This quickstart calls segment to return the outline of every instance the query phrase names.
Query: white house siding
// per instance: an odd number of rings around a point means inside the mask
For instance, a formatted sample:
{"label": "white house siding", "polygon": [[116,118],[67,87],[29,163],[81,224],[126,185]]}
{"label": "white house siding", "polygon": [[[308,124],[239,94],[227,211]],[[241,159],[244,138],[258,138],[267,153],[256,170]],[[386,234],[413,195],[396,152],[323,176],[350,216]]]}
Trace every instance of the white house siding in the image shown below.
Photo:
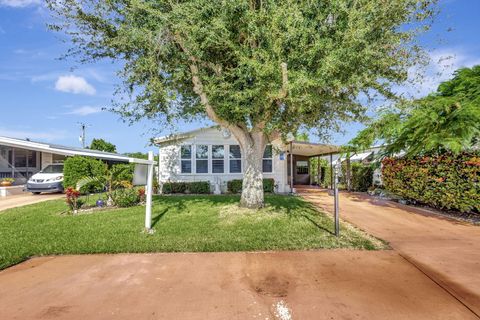
{"label": "white house siding", "polygon": [[[163,142],[159,148],[159,166],[160,170],[158,176],[160,182],[175,181],[191,182],[192,181],[209,181],[213,187],[216,183],[220,184],[222,192],[226,192],[227,181],[235,179],[243,179],[242,173],[229,173],[228,145],[239,145],[234,136],[224,137],[221,130],[216,128],[207,128],[192,133],[191,136],[172,142]],[[180,150],[182,145],[209,145],[208,173],[196,174],[195,147],[192,147],[192,174],[181,173],[180,164]],[[280,143],[272,143],[273,149],[273,173],[264,173],[264,178],[273,178],[277,186],[277,192],[288,192],[286,172],[287,166],[286,155],[283,160],[280,160],[280,153],[283,147]],[[212,145],[225,145],[224,168],[224,173],[212,173]],[[245,162],[242,153],[242,172],[244,171]]]}

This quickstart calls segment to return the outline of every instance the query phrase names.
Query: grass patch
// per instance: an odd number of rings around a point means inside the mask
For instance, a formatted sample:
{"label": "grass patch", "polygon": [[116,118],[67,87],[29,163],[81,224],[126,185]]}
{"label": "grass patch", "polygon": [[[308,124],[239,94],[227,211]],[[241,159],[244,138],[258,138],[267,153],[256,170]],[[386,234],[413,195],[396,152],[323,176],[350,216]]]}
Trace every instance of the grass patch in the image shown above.
{"label": "grass patch", "polygon": [[59,214],[65,211],[65,204],[63,200],[56,200],[8,210],[0,214],[0,270],[34,256],[64,254],[111,253],[132,252],[202,252],[225,251],[280,250],[332,248],[380,249],[385,247],[383,243],[348,225],[342,225],[340,238],[333,236],[333,220],[328,216],[319,212],[310,204],[300,198],[275,195],[266,195],[266,207],[258,212],[239,208],[237,204],[239,200],[239,196],[208,196],[177,196],[155,197],[152,216],[155,233],[150,235],[142,233],[145,207],[141,206],[123,209],[114,209],[75,216]]}

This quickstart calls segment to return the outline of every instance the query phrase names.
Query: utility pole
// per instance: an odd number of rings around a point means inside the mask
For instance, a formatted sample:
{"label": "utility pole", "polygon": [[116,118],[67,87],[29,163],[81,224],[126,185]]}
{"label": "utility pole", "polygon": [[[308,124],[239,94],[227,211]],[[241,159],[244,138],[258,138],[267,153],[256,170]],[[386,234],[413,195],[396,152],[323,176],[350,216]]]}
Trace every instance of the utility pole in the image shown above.
{"label": "utility pole", "polygon": [[86,146],[86,130],[87,124],[81,122],[77,123],[80,125],[81,130],[81,134],[79,138],[80,141],[82,145],[82,148],[85,148]]}

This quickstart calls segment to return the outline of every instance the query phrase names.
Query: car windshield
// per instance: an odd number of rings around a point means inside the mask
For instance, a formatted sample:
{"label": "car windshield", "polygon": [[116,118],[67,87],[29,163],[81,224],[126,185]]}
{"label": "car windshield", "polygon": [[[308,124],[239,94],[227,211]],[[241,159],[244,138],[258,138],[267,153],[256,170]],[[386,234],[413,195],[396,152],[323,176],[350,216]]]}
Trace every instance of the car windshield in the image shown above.
{"label": "car windshield", "polygon": [[63,165],[48,165],[48,166],[44,168],[41,172],[44,173],[63,173]]}

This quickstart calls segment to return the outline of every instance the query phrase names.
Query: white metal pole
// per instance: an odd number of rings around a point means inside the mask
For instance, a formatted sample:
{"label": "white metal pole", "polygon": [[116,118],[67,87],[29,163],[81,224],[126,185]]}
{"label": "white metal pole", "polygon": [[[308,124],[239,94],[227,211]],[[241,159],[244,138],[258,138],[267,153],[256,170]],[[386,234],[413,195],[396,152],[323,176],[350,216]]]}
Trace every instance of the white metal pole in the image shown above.
{"label": "white metal pole", "polygon": [[293,163],[293,144],[291,140],[290,145],[290,191],[293,195],[294,191],[294,180],[293,176],[294,172]]}
{"label": "white metal pole", "polygon": [[[148,233],[151,229],[151,225],[152,205],[153,183],[154,168],[154,164],[150,163],[152,164],[148,164],[148,174],[147,178],[146,195],[146,203],[145,224],[145,228]],[[153,151],[149,151],[148,154],[148,160],[152,161],[154,160],[154,156]]]}
{"label": "white metal pole", "polygon": [[336,165],[334,171],[334,210],[335,230],[335,236],[339,237],[339,200],[338,181],[338,177],[341,165],[340,164],[340,160]]}

